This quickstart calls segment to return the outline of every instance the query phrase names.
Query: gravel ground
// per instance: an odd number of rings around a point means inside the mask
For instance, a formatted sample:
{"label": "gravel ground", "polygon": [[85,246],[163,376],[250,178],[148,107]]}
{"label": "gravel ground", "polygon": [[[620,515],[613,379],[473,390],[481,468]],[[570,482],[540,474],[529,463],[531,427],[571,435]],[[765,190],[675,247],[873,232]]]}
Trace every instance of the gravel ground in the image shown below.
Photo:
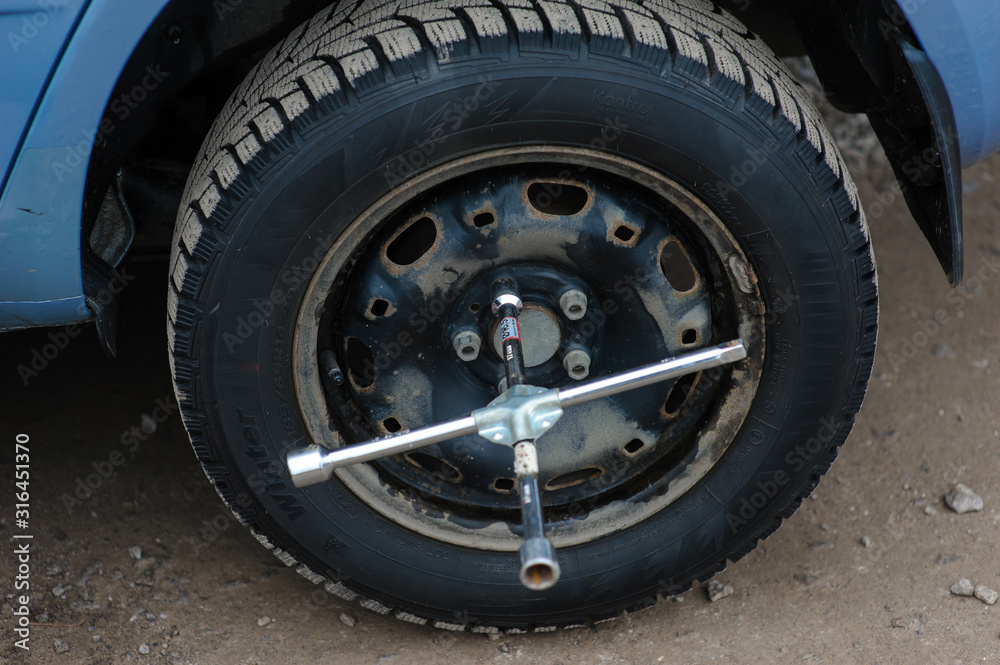
{"label": "gravel ground", "polygon": [[[128,265],[120,360],[106,360],[90,327],[61,338],[59,328],[0,336],[0,381],[2,385],[0,535],[7,544],[0,568],[3,602],[1,659],[26,657],[14,647],[11,591],[15,526],[9,490],[16,432],[31,436],[32,627],[30,660],[39,663],[375,663],[381,665],[454,663],[953,663],[996,662],[1000,639],[1000,608],[990,606],[1000,585],[1000,418],[997,414],[1000,370],[1000,157],[965,172],[967,283],[952,291],[908,213],[863,119],[835,117],[834,132],[843,142],[869,214],[879,268],[882,304],[879,350],[868,399],[841,456],[815,493],[777,533],[719,576],[713,603],[706,584],[644,612],[591,627],[553,633],[497,636],[444,632],[377,615],[328,595],[263,550],[222,505],[196,463],[175,408],[166,361],[164,323],[165,264]],[[65,345],[24,385],[16,368],[50,345]],[[944,502],[951,490],[969,512],[957,513]]]}

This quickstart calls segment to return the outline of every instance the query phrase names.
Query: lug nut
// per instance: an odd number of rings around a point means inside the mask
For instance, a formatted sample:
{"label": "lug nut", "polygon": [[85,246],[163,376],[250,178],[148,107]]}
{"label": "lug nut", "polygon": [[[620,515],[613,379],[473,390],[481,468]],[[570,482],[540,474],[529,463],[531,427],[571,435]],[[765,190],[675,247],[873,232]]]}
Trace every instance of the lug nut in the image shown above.
{"label": "lug nut", "polygon": [[567,318],[571,320],[578,320],[583,318],[586,313],[587,305],[588,301],[586,296],[582,291],[575,289],[571,289],[562,294],[559,301],[560,307]]}
{"label": "lug nut", "polygon": [[563,359],[563,365],[569,377],[575,380],[582,380],[588,376],[591,362],[590,356],[583,350],[575,349],[568,352]]}
{"label": "lug nut", "polygon": [[453,346],[459,358],[465,362],[469,362],[476,359],[480,353],[481,343],[481,338],[476,332],[469,330],[464,330],[457,333],[453,340]]}

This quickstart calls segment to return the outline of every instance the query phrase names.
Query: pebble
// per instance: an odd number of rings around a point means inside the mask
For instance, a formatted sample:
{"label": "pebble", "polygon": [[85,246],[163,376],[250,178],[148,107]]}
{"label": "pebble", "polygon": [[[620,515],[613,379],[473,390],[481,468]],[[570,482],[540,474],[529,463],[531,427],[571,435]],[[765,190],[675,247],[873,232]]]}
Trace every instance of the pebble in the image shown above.
{"label": "pebble", "polygon": [[96,634],[92,636],[92,640],[94,643],[98,643],[102,640],[101,635],[97,634]]}
{"label": "pebble", "polygon": [[510,652],[510,648],[508,644],[504,643],[498,646],[498,650],[503,653],[508,653]]}
{"label": "pebble", "polygon": [[138,560],[142,558],[142,548],[138,546],[131,546],[127,549],[129,554],[133,559]]}
{"label": "pebble", "polygon": [[268,616],[264,615],[257,619],[257,623],[258,627],[263,627],[271,623],[272,619]]}
{"label": "pebble", "polygon": [[998,599],[998,592],[983,585],[979,585],[975,589],[974,593],[975,597],[988,605],[992,605],[996,603]]}
{"label": "pebble", "polygon": [[818,580],[817,576],[810,574],[794,574],[793,577],[795,580],[806,586],[811,586]]}
{"label": "pebble", "polygon": [[67,643],[62,640],[56,639],[53,644],[53,647],[56,654],[63,654],[68,653],[70,649]]}
{"label": "pebble", "polygon": [[984,507],[983,499],[970,488],[962,483],[958,483],[946,493],[944,499],[947,506],[955,512],[961,514],[974,511],[982,511]]}
{"label": "pebble", "polygon": [[723,584],[716,580],[710,580],[707,586],[707,590],[708,598],[712,603],[732,595],[735,591],[733,587],[727,584]]}
{"label": "pebble", "polygon": [[949,354],[949,350],[947,346],[937,344],[932,347],[931,352],[933,356],[938,357],[947,357]]}
{"label": "pebble", "polygon": [[927,515],[932,516],[937,514],[937,510],[932,506],[931,505],[927,505],[926,507],[925,505],[923,512]]}
{"label": "pebble", "polygon": [[866,548],[868,548],[872,545],[872,541],[870,537],[866,536],[863,536],[860,540],[861,545]]}
{"label": "pebble", "polygon": [[66,592],[65,588],[63,584],[59,584],[54,587],[51,590],[52,595],[56,597],[60,597],[64,596]]}
{"label": "pebble", "polygon": [[345,613],[341,613],[339,618],[342,623],[347,626],[353,628],[356,624],[356,619],[352,616]]}
{"label": "pebble", "polygon": [[146,643],[142,643],[138,648],[138,652],[143,655],[146,655],[150,653],[150,648]]}
{"label": "pebble", "polygon": [[969,597],[974,595],[975,589],[971,581],[967,578],[961,578],[951,586],[950,590],[952,594],[957,595],[955,596]]}

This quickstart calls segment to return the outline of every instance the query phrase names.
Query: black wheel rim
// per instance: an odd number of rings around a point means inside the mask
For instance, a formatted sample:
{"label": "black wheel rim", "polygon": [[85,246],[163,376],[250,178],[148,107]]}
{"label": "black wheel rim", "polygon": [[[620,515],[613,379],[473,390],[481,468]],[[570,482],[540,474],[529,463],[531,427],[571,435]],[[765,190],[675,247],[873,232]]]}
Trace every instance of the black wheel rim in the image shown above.
{"label": "black wheel rim", "polygon": [[[525,338],[538,340],[528,372],[530,383],[547,387],[574,383],[563,360],[570,351],[588,355],[590,379],[739,336],[763,347],[762,307],[747,260],[723,225],[683,187],[640,167],[596,152],[543,147],[498,151],[441,167],[420,182],[399,187],[343,234],[311,285],[299,321],[296,374],[303,415],[320,442],[335,447],[464,415],[498,396],[503,370],[492,344],[493,330],[487,295],[490,282],[501,274],[517,278],[526,306]],[[751,353],[750,372],[725,370],[693,375],[566,412],[559,424],[539,441],[546,518],[556,544],[584,542],[621,528],[620,514],[632,503],[632,514],[662,509],[710,469],[737,432],[756,388],[761,359]],[[441,540],[491,549],[516,549],[520,520],[510,450],[471,436],[337,473],[353,492],[392,520]],[[334,352],[347,378],[341,386],[317,377],[316,360],[325,350]],[[559,300],[569,290],[586,295],[586,313],[580,319]],[[476,357],[456,344],[462,334],[472,331],[482,340]]]}

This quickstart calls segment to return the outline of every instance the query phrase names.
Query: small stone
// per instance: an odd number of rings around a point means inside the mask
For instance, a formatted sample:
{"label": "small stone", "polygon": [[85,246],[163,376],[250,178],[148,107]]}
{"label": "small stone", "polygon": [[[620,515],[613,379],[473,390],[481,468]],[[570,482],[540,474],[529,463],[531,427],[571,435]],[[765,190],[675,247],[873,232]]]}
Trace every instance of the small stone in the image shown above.
{"label": "small stone", "polygon": [[872,541],[870,537],[866,536],[862,536],[860,540],[861,545],[866,548],[867,548],[871,547],[872,543]]}
{"label": "small stone", "polygon": [[937,514],[937,510],[932,506],[928,505],[924,507],[923,511],[926,515],[931,516],[935,515]]}
{"label": "small stone", "polygon": [[138,560],[142,558],[142,548],[138,546],[131,546],[127,549],[129,554],[133,559]]}
{"label": "small stone", "polygon": [[503,653],[510,653],[510,647],[508,643],[504,643],[498,646],[498,650]]}
{"label": "small stone", "polygon": [[998,599],[998,592],[983,585],[979,585],[975,589],[974,593],[975,597],[988,605],[992,605],[996,603]]}
{"label": "small stone", "polygon": [[708,597],[711,602],[716,602],[733,594],[735,590],[733,587],[727,584],[723,584],[716,580],[710,580],[707,586],[707,591]]}
{"label": "small stone", "polygon": [[146,643],[142,643],[138,648],[138,652],[143,655],[146,655],[150,653],[150,648]]}
{"label": "small stone", "polygon": [[150,612],[147,611],[145,615],[146,620],[149,622],[153,622],[156,620],[156,616],[154,613]]}
{"label": "small stone", "polygon": [[969,597],[974,595],[975,589],[971,581],[966,578],[961,578],[951,586],[950,590],[952,594],[957,595],[955,596]]}
{"label": "small stone", "polygon": [[65,588],[63,584],[59,584],[54,587],[51,590],[52,595],[56,597],[60,597],[60,598],[64,596],[66,592]]}
{"label": "small stone", "polygon": [[69,652],[70,648],[66,642],[62,640],[56,639],[53,644],[53,646],[55,653],[61,655]]}
{"label": "small stone", "polygon": [[101,635],[97,634],[96,634],[92,636],[92,641],[95,643],[99,643],[101,640]]}
{"label": "small stone", "polygon": [[806,586],[811,586],[817,581],[818,577],[814,575],[810,574],[794,574],[793,577],[795,580]]}
{"label": "small stone", "polygon": [[263,627],[271,623],[272,619],[268,616],[264,615],[257,619],[257,623],[258,627]]}
{"label": "small stone", "polygon": [[970,488],[962,483],[957,483],[952,489],[947,492],[944,498],[946,505],[955,512],[961,514],[976,511],[982,511],[984,507],[983,499]]}
{"label": "small stone", "polygon": [[938,357],[948,357],[949,353],[948,347],[940,344],[935,344],[932,348],[931,352],[933,356]]}
{"label": "small stone", "polygon": [[347,626],[353,628],[356,624],[356,619],[352,616],[345,613],[341,613],[339,618],[342,623]]}

